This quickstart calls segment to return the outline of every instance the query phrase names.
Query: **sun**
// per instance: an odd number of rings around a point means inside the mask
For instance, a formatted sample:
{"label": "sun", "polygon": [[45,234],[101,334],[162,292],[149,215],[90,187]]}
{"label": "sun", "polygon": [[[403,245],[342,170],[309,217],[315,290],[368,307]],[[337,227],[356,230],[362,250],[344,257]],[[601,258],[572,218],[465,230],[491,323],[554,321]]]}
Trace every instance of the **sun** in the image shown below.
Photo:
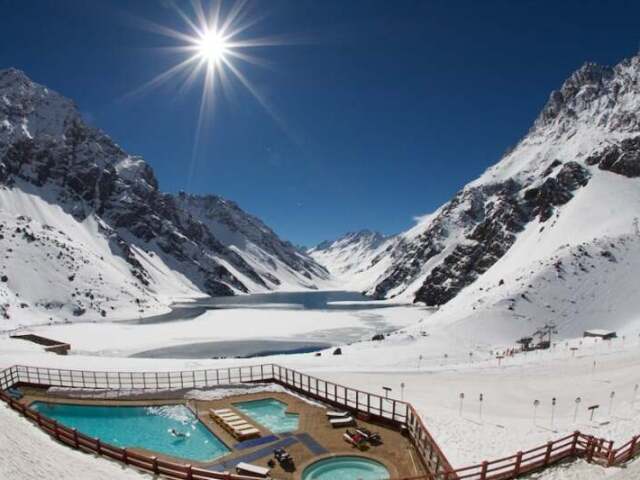
{"label": "sun", "polygon": [[190,0],[191,11],[186,11],[181,8],[182,3],[170,0],[168,4],[183,23],[183,28],[178,29],[158,24],[146,19],[136,18],[140,26],[146,30],[172,40],[172,44],[157,48],[161,52],[179,56],[176,63],[133,91],[129,92],[128,96],[137,95],[173,80],[178,94],[183,94],[198,82],[202,85],[197,120],[194,131],[194,152],[190,167],[189,179],[191,178],[196,153],[207,118],[211,117],[219,94],[235,99],[234,84],[239,82],[286,132],[287,127],[268,100],[252,83],[242,67],[271,67],[270,63],[254,53],[268,47],[288,45],[293,42],[290,37],[273,35],[264,37],[251,36],[250,30],[265,16],[249,10],[249,0],[207,0]]}
{"label": "sun", "polygon": [[227,60],[226,56],[230,53],[230,43],[218,32],[208,28],[199,38],[196,45],[198,55],[208,63],[218,64],[219,63]]}

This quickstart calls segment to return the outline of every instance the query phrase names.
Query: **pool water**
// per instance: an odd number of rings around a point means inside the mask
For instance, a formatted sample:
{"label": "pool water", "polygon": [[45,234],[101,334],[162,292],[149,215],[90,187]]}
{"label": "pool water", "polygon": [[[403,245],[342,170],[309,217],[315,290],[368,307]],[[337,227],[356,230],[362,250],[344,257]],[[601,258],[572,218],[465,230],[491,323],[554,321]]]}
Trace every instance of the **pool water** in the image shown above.
{"label": "pool water", "polygon": [[303,471],[302,480],[388,480],[390,477],[388,470],[379,462],[362,457],[352,456],[339,456],[318,461],[310,465]]}
{"label": "pool water", "polygon": [[[221,441],[199,421],[192,411],[183,405],[157,406],[100,406],[57,404],[42,402],[34,402],[31,407],[46,416],[70,428],[74,428],[87,436],[99,438],[104,442],[123,448],[137,447],[167,455],[195,461],[212,460],[231,452]],[[183,438],[176,437],[169,432],[170,428],[188,435]]]}
{"label": "pool water", "polygon": [[286,403],[271,398],[245,402],[235,403],[234,407],[269,430],[274,433],[282,433],[291,432],[297,430],[299,425],[299,415],[286,413],[287,407]]}

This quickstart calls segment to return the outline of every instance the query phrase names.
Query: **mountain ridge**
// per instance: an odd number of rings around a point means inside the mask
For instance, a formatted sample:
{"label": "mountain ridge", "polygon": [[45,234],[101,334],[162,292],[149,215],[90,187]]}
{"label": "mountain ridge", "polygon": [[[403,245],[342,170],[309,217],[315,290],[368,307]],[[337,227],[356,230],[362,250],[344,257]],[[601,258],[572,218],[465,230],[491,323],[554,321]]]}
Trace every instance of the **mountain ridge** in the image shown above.
{"label": "mountain ridge", "polygon": [[[76,228],[70,223],[72,219],[84,228],[83,235],[103,236],[107,245],[92,246],[92,253],[100,252],[99,257],[116,257],[126,263],[128,271],[120,270],[121,279],[113,282],[133,282],[146,302],[157,302],[157,285],[170,276],[177,290],[202,295],[226,295],[282,289],[313,289],[328,278],[326,270],[282,240],[269,228],[233,204],[235,224],[243,223],[261,231],[262,261],[252,265],[255,257],[222,242],[208,225],[184,209],[178,196],[162,193],[152,168],[141,157],[130,155],[102,131],[86,124],[72,101],[43,86],[31,81],[24,72],[14,69],[0,70],[0,202],[0,210],[9,210],[15,217],[6,220],[6,227],[23,229],[14,218],[46,217],[53,225],[57,222],[65,228]],[[64,298],[51,299],[56,305],[61,304],[76,312],[87,310],[71,297],[59,292]],[[0,286],[11,289],[17,277],[14,273],[11,281]],[[38,296],[31,304],[50,303]],[[253,242],[247,240],[248,249],[260,250]],[[103,317],[109,309],[97,308]],[[129,300],[140,305],[141,297]],[[43,220],[41,227],[52,226]]]}
{"label": "mountain ridge", "polygon": [[[549,233],[561,223],[580,224],[580,232],[565,231],[566,239],[573,243],[630,233],[634,208],[638,208],[635,192],[640,171],[640,56],[633,56],[612,67],[605,67],[587,62],[566,79],[559,89],[552,92],[527,134],[497,162],[455,194],[453,198],[409,230],[396,236],[384,258],[369,269],[370,275],[358,271],[359,277],[367,277],[369,281],[359,284],[367,293],[379,299],[399,297],[437,306],[447,303],[498,263],[518,242],[524,231],[534,227],[539,230],[539,244],[550,244],[540,251],[549,256],[562,245],[562,239]],[[607,215],[601,205],[584,204],[584,211],[598,209],[600,224],[589,222],[584,214],[571,207],[582,202],[587,195],[582,190],[602,189],[607,182],[612,185],[607,200],[617,207],[617,218]],[[611,201],[611,194],[629,193],[628,203]]]}

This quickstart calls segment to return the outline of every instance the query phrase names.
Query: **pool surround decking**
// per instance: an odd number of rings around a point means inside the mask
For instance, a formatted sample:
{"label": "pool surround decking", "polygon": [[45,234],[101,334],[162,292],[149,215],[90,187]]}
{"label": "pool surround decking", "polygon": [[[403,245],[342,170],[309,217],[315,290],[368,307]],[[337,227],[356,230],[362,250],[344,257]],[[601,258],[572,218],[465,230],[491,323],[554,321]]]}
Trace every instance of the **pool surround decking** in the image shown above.
{"label": "pool surround decking", "polygon": [[[251,463],[266,467],[269,460],[273,458],[272,451],[282,443],[295,460],[295,471],[286,471],[277,464],[272,470],[273,477],[282,480],[299,480],[305,467],[321,459],[336,456],[360,456],[380,462],[389,470],[391,477],[412,477],[426,474],[410,440],[399,431],[370,421],[358,419],[358,423],[368,429],[380,432],[384,442],[380,445],[371,446],[364,452],[345,442],[343,435],[347,428],[333,428],[327,421],[325,408],[290,394],[277,392],[266,392],[235,395],[215,400],[198,400],[181,398],[177,394],[175,398],[141,399],[101,399],[75,398],[71,395],[50,395],[43,389],[27,387],[22,389],[25,395],[21,402],[28,405],[35,401],[85,405],[118,406],[151,406],[183,404],[192,410],[200,421],[223,443],[231,450],[229,454],[203,463],[170,456],[132,446],[131,451],[153,455],[163,459],[217,471],[232,471],[237,463],[251,459]],[[297,431],[283,434],[274,434],[232,405],[236,403],[264,399],[275,399],[287,404],[286,413],[299,414],[299,424]],[[239,416],[260,430],[261,438],[269,436],[276,437],[272,443],[263,443],[250,448],[236,449],[239,442],[210,417],[209,409],[230,408]]]}

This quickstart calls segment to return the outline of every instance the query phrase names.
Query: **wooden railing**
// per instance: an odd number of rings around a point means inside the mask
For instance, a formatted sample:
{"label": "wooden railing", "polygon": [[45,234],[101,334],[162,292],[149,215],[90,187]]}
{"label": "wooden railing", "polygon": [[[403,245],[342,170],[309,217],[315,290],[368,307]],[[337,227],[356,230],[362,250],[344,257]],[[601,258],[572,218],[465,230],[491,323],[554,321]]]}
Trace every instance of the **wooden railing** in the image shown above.
{"label": "wooden railing", "polygon": [[337,384],[274,364],[252,366],[186,371],[150,372],[123,372],[68,370],[22,366],[16,366],[0,371],[0,398],[39,426],[49,434],[65,444],[112,458],[150,472],[178,479],[244,479],[249,477],[212,472],[187,465],[167,461],[107,444],[65,427],[7,396],[3,391],[20,384],[52,387],[152,391],[198,388],[256,382],[273,382],[308,397],[379,421],[406,432],[414,445],[428,474],[411,480],[503,480],[512,479],[548,467],[561,461],[582,458],[609,466],[620,465],[640,454],[640,436],[636,436],[617,449],[613,449],[613,442],[577,432],[533,449],[518,452],[514,455],[454,470],[413,406],[408,403]]}
{"label": "wooden railing", "polygon": [[[146,372],[93,371],[45,368],[18,365],[0,372],[0,391],[19,384],[52,387],[117,390],[132,390],[155,391],[198,388],[256,382],[272,382],[311,398],[379,421],[406,432],[420,454],[423,463],[429,474],[427,479],[443,478],[443,473],[453,479],[451,466],[415,411],[408,403],[355,389],[331,382],[274,364],[252,366],[184,371]],[[21,405],[17,410],[31,418],[45,418],[37,412]],[[148,466],[150,459],[142,460],[139,454],[134,454],[134,462]],[[117,447],[107,446],[105,451],[123,453]],[[82,448],[87,448],[87,442],[96,440],[85,440]],[[6,401],[8,397],[4,394],[2,399]],[[228,478],[224,477],[201,477],[206,478]],[[12,406],[20,403],[11,401]],[[102,449],[107,444],[101,444]]]}
{"label": "wooden railing", "polygon": [[[456,480],[500,480],[513,479],[526,474],[543,469],[563,461],[585,458],[588,462],[596,462],[608,467],[623,464],[640,454],[640,436],[635,436],[628,442],[617,449],[613,448],[614,442],[589,435],[577,431],[572,434],[538,447],[525,451],[518,452],[514,455],[491,461],[454,470]],[[445,479],[450,478],[445,475]]]}
{"label": "wooden railing", "polygon": [[214,472],[186,464],[182,464],[159,459],[157,457],[131,451],[126,448],[122,448],[103,442],[98,438],[92,438],[79,432],[75,429],[68,428],[11,398],[0,391],[0,399],[6,402],[11,407],[39,426],[45,432],[60,442],[77,449],[110,458],[132,466],[138,469],[150,472],[156,475],[162,475],[174,479],[197,480],[219,479],[226,480],[255,480],[255,477],[244,476],[228,473]]}

